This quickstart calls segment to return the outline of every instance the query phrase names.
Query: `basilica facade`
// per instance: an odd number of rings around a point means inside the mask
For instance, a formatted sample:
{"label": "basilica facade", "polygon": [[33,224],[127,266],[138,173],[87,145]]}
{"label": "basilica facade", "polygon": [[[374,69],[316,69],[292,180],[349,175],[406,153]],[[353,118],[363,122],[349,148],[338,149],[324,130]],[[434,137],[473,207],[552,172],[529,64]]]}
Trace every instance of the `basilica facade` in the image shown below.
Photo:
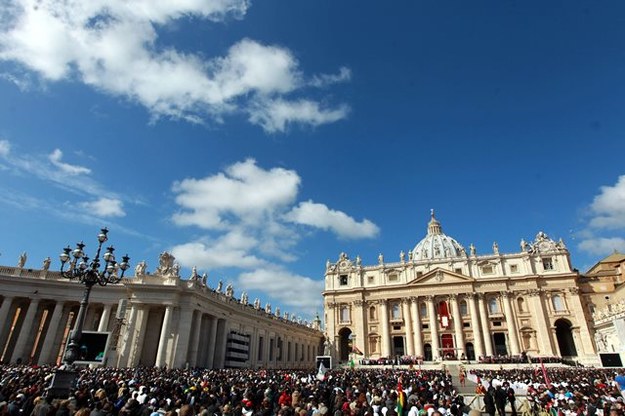
{"label": "basilica facade", "polygon": [[429,361],[462,358],[472,360],[492,356],[551,356],[570,357],[584,364],[598,364],[590,315],[578,282],[580,273],[571,266],[569,252],[563,242],[553,240],[540,231],[532,242],[521,240],[520,251],[513,253],[501,253],[495,242],[490,253],[478,254],[473,244],[467,250],[453,238],[444,233],[441,225],[432,212],[425,237],[408,253],[400,252],[396,261],[387,261],[381,253],[377,264],[365,265],[358,256],[354,259],[342,252],[336,261],[326,263],[324,299],[326,334],[331,353],[339,361],[347,360],[353,353],[372,359],[387,357],[410,356]]}
{"label": "basilica facade", "polygon": [[[320,321],[306,322],[267,304],[261,306],[259,298],[250,303],[244,291],[237,294],[231,284],[223,289],[221,282],[209,286],[206,275],[200,277],[194,269],[190,277],[183,279],[179,276],[179,267],[169,253],[162,253],[156,271],[149,273],[145,262],[138,263],[134,275],[123,279],[120,283],[93,287],[83,328],[85,332],[109,333],[105,357],[100,357],[104,366],[127,367],[142,365],[173,368],[190,367],[217,368],[310,368],[315,366],[315,358],[323,347],[323,335]],[[0,266],[0,361],[4,363],[61,364],[70,331],[74,326],[85,286],[62,277],[60,273],[49,270],[50,259],[45,259],[41,268],[27,268],[25,252],[16,267]]]}

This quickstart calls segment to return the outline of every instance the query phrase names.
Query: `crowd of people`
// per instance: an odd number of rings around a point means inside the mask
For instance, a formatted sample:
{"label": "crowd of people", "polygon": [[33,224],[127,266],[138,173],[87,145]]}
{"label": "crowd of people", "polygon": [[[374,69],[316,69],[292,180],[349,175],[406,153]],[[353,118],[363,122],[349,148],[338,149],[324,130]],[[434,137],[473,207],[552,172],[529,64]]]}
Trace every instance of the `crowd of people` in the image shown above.
{"label": "crowd of people", "polygon": [[[226,369],[222,370],[141,368],[127,369],[102,368],[82,369],[70,398],[53,398],[46,394],[53,372],[51,367],[1,366],[0,374],[0,415],[19,416],[183,416],[200,415],[204,416],[275,415],[289,416],[338,415],[374,415],[393,416],[399,412],[416,416],[420,409],[423,415],[429,409],[461,416],[462,398],[454,391],[450,375],[444,371],[420,371],[389,369],[361,370],[339,369],[331,370],[322,375],[315,371],[288,370],[244,370]],[[405,412],[399,407],[403,396]]]}
{"label": "crowd of people", "polygon": [[[55,398],[47,393],[55,369],[50,366],[0,366],[0,416],[223,416],[316,416],[323,415],[342,416],[460,416],[483,412],[493,415],[516,414],[517,410],[536,414],[546,412],[554,416],[586,415],[591,416],[618,416],[624,414],[625,373],[619,375],[612,369],[578,368],[545,368],[540,366],[510,369],[486,370],[471,370],[452,375],[447,369],[429,370],[390,368],[333,369],[322,374],[314,370],[246,370],[167,369],[148,367],[119,369],[102,367],[81,369],[69,397]],[[476,382],[475,397],[465,399],[459,392],[465,384],[465,377]]]}

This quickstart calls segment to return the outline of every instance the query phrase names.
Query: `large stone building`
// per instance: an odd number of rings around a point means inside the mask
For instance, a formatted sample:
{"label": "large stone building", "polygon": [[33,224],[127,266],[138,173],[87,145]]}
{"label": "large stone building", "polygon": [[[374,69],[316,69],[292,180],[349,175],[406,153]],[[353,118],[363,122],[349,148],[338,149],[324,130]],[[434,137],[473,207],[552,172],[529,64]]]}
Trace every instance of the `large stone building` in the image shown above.
{"label": "large stone building", "polygon": [[[245,293],[236,299],[231,285],[222,290],[221,283],[212,289],[207,286],[206,275],[199,277],[195,271],[189,279],[181,279],[171,257],[163,265],[163,259],[167,253],[162,253],[159,267],[154,274],[147,273],[143,262],[138,265],[134,275],[117,284],[93,288],[84,327],[85,331],[108,331],[112,333],[109,351],[104,364],[110,366],[122,366],[151,365],[173,367],[186,366],[212,368],[240,367],[255,368],[314,368],[315,358],[323,344],[320,322],[307,323],[265,305],[261,307],[259,299],[250,304]],[[84,289],[82,285],[64,278],[59,273],[48,270],[50,263],[49,258],[40,270],[25,268],[25,254],[18,267],[0,267],[0,361],[7,363],[17,362],[39,364],[60,363],[70,330],[74,324]]]}
{"label": "large stone building", "polygon": [[409,253],[400,252],[397,261],[389,261],[380,254],[377,265],[363,265],[360,258],[351,259],[343,252],[336,261],[326,263],[324,299],[326,332],[331,351],[338,360],[347,360],[351,351],[357,351],[370,358],[408,355],[423,358],[427,361],[462,356],[472,359],[482,356],[506,355],[555,356],[573,357],[583,363],[592,364],[597,362],[589,309],[580,291],[578,271],[572,268],[568,251],[562,241],[554,241],[541,231],[532,242],[521,241],[520,251],[513,253],[501,253],[494,242],[491,253],[478,255],[472,243],[468,251],[453,238],[443,233],[441,225],[432,212],[426,235]]}
{"label": "large stone building", "polygon": [[[625,360],[625,255],[616,252],[601,260],[587,271],[580,279],[580,288],[585,297],[586,303],[591,314],[595,332],[594,336],[597,352],[603,357],[610,357],[609,361],[618,366],[622,366]],[[618,357],[615,362],[613,357],[615,353]]]}

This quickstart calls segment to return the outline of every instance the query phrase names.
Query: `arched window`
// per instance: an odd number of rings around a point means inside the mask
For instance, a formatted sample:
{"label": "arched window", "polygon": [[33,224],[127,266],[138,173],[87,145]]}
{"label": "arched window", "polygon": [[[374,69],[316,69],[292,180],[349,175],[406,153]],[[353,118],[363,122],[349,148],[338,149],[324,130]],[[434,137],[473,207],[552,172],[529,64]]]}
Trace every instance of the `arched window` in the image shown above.
{"label": "arched window", "polygon": [[490,314],[496,314],[500,313],[499,305],[497,300],[498,299],[493,297],[488,300],[488,306]]}
{"label": "arched window", "polygon": [[520,297],[517,300],[517,304],[519,312],[524,312],[526,311],[526,307],[524,298]]}
{"label": "arched window", "polygon": [[395,302],[397,303],[393,303],[391,307],[391,319],[393,320],[397,320],[401,319],[401,306],[399,302]]}
{"label": "arched window", "polygon": [[420,306],[420,316],[423,318],[428,316],[428,311],[427,306],[425,303],[421,303]]}
{"label": "arched window", "polygon": [[369,319],[374,321],[377,320],[376,311],[376,310],[375,306],[371,306],[369,309]]}
{"label": "arched window", "polygon": [[467,316],[468,314],[468,308],[467,303],[465,300],[461,300],[463,301],[460,301],[459,306],[460,315],[463,316]]}
{"label": "arched window", "polygon": [[566,310],[563,299],[560,295],[555,295],[553,296],[552,297],[552,301],[553,307],[555,311],[564,311]]}

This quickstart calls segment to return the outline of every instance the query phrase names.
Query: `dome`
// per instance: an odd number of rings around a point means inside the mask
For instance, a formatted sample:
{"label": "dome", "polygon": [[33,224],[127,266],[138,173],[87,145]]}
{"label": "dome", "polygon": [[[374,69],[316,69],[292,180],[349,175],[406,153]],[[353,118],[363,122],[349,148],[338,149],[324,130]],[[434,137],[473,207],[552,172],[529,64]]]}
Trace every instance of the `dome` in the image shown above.
{"label": "dome", "polygon": [[426,237],[421,240],[415,247],[412,252],[412,257],[414,261],[460,257],[466,257],[465,249],[454,239],[444,234],[440,222],[434,217],[434,209],[431,212],[431,219],[428,224],[427,233]]}

